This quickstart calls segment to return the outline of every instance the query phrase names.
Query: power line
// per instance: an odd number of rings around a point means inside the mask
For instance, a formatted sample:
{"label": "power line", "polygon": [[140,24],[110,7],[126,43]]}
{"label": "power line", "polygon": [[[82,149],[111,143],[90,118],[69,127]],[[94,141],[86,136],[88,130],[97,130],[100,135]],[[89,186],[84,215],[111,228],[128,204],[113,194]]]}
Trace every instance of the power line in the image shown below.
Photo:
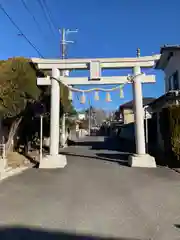
{"label": "power line", "polygon": [[51,26],[51,22],[50,22],[48,17],[47,16],[44,6],[41,1],[42,0],[38,0],[38,2],[41,8],[45,18],[47,22],[49,27],[53,34],[54,34],[54,32]]}
{"label": "power line", "polygon": [[25,9],[26,9],[33,19],[36,25],[39,30],[39,32],[40,30],[42,34],[43,34],[42,30],[40,26],[40,25],[36,19],[34,15],[31,11],[28,6],[24,0],[21,0],[22,3]]}
{"label": "power line", "polygon": [[47,12],[52,25],[53,25],[53,26],[55,30],[59,28],[57,27],[56,26],[56,25],[53,19],[52,14],[47,5],[46,0],[43,0],[43,2]]}
{"label": "power line", "polygon": [[22,35],[25,39],[31,46],[32,47],[33,47],[35,51],[39,54],[40,57],[44,58],[40,51],[36,48],[36,47],[27,37],[18,26],[11,17],[6,11],[0,2],[0,7],[1,9],[11,22],[18,31],[19,31],[20,35]]}

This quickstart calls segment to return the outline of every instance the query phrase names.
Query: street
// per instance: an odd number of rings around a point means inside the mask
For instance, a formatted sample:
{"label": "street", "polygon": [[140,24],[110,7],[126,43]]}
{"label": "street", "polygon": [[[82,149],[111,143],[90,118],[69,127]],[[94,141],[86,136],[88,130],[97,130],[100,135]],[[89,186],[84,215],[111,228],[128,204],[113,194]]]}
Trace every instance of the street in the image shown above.
{"label": "street", "polygon": [[105,239],[146,240],[150,239],[161,240],[171,240],[180,239],[180,187],[180,175],[171,169],[159,167],[155,169],[139,168],[133,168],[127,167],[127,160],[128,154],[111,150],[107,150],[102,137],[87,137],[84,141],[80,142],[75,146],[71,146],[62,150],[67,156],[68,165],[63,169],[50,170],[34,169],[30,169],[17,176],[8,179],[0,183],[0,239]]}

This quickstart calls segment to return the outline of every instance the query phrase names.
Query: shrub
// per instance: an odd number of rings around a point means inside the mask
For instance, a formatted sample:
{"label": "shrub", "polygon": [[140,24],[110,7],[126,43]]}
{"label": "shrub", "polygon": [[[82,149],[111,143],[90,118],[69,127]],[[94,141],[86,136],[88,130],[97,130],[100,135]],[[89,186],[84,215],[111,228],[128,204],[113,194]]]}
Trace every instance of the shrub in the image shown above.
{"label": "shrub", "polygon": [[169,159],[167,160],[171,162],[174,160],[180,160],[180,106],[176,105],[172,105],[167,108],[164,108],[160,114],[159,125],[160,123],[160,129],[164,144],[164,148],[166,156]]}
{"label": "shrub", "polygon": [[170,127],[171,139],[171,145],[172,151],[175,156],[179,161],[180,157],[180,106],[172,106],[168,108],[169,112]]}

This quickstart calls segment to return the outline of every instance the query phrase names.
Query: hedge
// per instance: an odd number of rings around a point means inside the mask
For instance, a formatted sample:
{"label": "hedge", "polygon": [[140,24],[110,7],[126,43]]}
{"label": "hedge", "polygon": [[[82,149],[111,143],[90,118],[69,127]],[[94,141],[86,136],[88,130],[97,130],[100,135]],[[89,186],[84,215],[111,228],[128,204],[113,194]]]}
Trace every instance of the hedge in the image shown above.
{"label": "hedge", "polygon": [[171,158],[171,160],[180,160],[180,106],[176,105],[172,105],[167,108],[162,109],[164,110],[160,113],[160,120],[159,118],[160,128],[161,133],[164,143],[164,148],[167,155],[167,156]]}

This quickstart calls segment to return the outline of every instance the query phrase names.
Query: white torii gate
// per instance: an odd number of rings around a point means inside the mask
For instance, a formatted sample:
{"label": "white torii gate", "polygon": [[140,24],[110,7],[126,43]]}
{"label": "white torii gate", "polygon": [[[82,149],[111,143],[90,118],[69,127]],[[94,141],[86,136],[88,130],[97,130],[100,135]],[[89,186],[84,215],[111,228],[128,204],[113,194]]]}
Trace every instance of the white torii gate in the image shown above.
{"label": "white torii gate", "polygon": [[[39,69],[44,70],[52,70],[52,78],[37,78],[37,85],[51,85],[51,99],[50,132],[50,154],[40,162],[40,167],[45,168],[63,167],[67,164],[65,156],[59,154],[59,122],[60,100],[60,86],[59,81],[65,82],[68,85],[91,85],[100,84],[104,85],[121,84],[127,83],[132,83],[133,87],[133,92],[135,116],[135,128],[136,150],[136,154],[129,157],[129,165],[137,167],[156,167],[155,159],[151,156],[147,154],[145,149],[144,118],[142,98],[142,83],[155,83],[155,75],[142,75],[141,68],[152,68],[160,57],[160,55],[154,55],[152,56],[129,58],[108,58],[86,59],[50,59],[32,58],[32,61],[38,65]],[[133,70],[133,74],[131,77],[125,76],[113,76],[109,77],[105,76],[101,76],[101,69],[123,69],[128,68]],[[90,77],[66,77],[62,76],[61,72],[66,70],[68,71],[77,70],[90,70]]]}

